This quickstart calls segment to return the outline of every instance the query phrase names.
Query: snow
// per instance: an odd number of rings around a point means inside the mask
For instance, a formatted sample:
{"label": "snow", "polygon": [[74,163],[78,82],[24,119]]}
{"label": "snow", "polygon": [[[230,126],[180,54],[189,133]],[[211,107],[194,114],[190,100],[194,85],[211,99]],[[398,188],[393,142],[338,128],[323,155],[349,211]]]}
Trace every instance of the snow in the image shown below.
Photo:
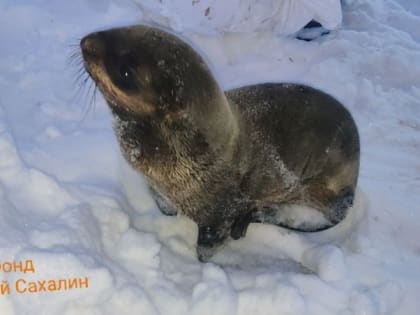
{"label": "snow", "polygon": [[[404,0],[356,0],[343,2],[343,27],[312,42],[299,41],[281,34],[273,1],[234,1],[200,0],[194,6],[188,1],[119,1],[79,0],[64,2],[42,0],[24,1],[2,0],[0,6],[0,263],[33,260],[35,273],[6,272],[0,269],[0,315],[28,314],[261,314],[418,314],[420,286],[420,207],[420,2]],[[228,243],[208,264],[198,263],[195,253],[196,226],[185,217],[168,217],[160,214],[146,190],[140,176],[129,168],[122,158],[112,131],[111,117],[103,98],[97,93],[95,104],[91,104],[93,90],[75,85],[78,67],[68,62],[70,54],[78,50],[79,39],[88,32],[117,25],[126,25],[142,21],[156,21],[181,32],[210,62],[222,86],[229,88],[253,82],[282,81],[307,83],[334,95],[348,107],[358,124],[362,142],[361,170],[356,202],[348,218],[338,226],[320,233],[301,234],[269,225],[251,224],[246,238]],[[19,293],[13,288],[16,280],[35,281],[82,278],[89,278],[89,287],[49,292]],[[247,5],[253,5],[253,17],[245,15]],[[1,290],[4,283],[11,285],[10,294]],[[205,10],[209,6],[212,19],[206,19]]]}

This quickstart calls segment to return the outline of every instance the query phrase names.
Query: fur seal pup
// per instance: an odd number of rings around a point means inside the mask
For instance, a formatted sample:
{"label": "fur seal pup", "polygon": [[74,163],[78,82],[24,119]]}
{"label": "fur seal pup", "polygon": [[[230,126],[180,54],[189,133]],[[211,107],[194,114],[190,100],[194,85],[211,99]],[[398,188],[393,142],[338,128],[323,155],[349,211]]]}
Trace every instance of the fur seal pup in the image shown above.
{"label": "fur seal pup", "polygon": [[[301,231],[316,231],[330,227],[341,221],[352,203],[359,170],[359,138],[356,126],[349,112],[333,97],[311,87],[295,84],[267,83],[243,87],[223,92],[202,57],[188,44],[174,35],[156,28],[145,26],[132,26],[107,30],[90,34],[80,40],[85,68],[104,96],[115,118],[114,128],[123,154],[132,167],[144,175],[161,211],[168,215],[182,213],[194,220],[198,226],[197,254],[200,261],[207,261],[229,236],[236,240],[245,235],[249,222],[267,222]],[[299,219],[298,210],[304,206],[312,210]]]}

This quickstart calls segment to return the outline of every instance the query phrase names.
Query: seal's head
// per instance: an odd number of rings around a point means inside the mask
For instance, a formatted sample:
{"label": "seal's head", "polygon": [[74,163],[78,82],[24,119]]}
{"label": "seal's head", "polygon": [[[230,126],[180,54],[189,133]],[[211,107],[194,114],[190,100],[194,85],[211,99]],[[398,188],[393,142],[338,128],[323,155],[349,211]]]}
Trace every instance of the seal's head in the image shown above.
{"label": "seal's head", "polygon": [[[188,44],[174,35],[157,28],[140,25],[128,27],[118,28],[92,33],[83,38],[80,43],[86,70],[99,88],[115,116],[121,120],[131,120],[135,119],[145,125],[160,125],[172,123],[171,132],[175,136],[175,132],[181,129],[190,130],[188,135],[184,134],[179,138],[199,138],[208,143],[211,149],[223,150],[230,145],[231,140],[237,136],[237,124],[225,95],[218,85],[210,70],[201,56]],[[195,130],[197,134],[193,135],[191,130]]]}
{"label": "seal's head", "polygon": [[[188,44],[171,34],[156,28],[141,25],[129,27],[112,29],[89,34],[81,40],[81,46],[85,67],[87,71],[96,83],[113,110],[121,111],[136,115],[145,116],[153,114],[165,114],[178,112],[193,104],[200,111],[204,110],[208,102],[202,102],[219,94],[219,99],[224,97],[220,92],[218,85],[201,56],[194,51]],[[209,108],[208,113],[214,112],[214,108]]]}

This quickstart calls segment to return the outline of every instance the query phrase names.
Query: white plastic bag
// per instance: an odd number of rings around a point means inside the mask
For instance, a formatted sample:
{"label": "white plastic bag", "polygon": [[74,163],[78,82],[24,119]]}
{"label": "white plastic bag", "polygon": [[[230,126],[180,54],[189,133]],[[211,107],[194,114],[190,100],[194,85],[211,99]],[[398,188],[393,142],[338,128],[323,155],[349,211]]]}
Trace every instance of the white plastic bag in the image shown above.
{"label": "white plastic bag", "polygon": [[229,32],[249,32],[263,30],[273,30],[278,34],[293,35],[313,19],[319,22],[327,29],[335,29],[340,25],[342,17],[340,0],[135,0],[143,10],[144,16],[156,22],[165,24],[178,31],[183,32],[203,33],[207,34]]}
{"label": "white plastic bag", "polygon": [[292,34],[298,31],[313,19],[318,22],[325,28],[331,30],[336,29],[341,24],[342,18],[342,14],[340,0],[279,0],[280,6],[276,19],[278,23],[277,22],[275,29],[277,33],[286,34]]}

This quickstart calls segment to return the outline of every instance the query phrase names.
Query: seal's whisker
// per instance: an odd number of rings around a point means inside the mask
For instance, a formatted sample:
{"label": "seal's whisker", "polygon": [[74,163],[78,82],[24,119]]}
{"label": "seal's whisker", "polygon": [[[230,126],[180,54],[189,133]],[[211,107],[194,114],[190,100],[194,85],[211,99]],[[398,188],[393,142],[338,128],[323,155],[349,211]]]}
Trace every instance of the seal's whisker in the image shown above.
{"label": "seal's whisker", "polygon": [[85,121],[86,118],[89,111],[89,106],[86,101],[86,97],[84,97],[84,100],[83,105],[84,103],[83,109],[81,114],[82,114],[81,120],[80,120],[81,122]]}
{"label": "seal's whisker", "polygon": [[76,87],[77,86],[75,95],[78,100],[81,100],[85,99],[86,89],[86,82],[83,78],[83,80],[78,80],[80,81],[76,83]]}
{"label": "seal's whisker", "polygon": [[[92,81],[91,79],[87,90],[86,97],[86,110],[85,117],[91,112],[92,104],[92,98],[94,90],[91,89],[95,86],[93,79]],[[89,77],[88,80],[90,79]]]}
{"label": "seal's whisker", "polygon": [[73,97],[74,102],[77,103],[82,104],[81,113],[81,118],[80,122],[84,122],[92,108],[94,107],[96,90],[96,82],[90,78],[90,76],[85,67],[85,63],[80,48],[80,39],[77,39],[77,43],[67,45],[72,48],[71,49],[66,61],[71,68],[73,73],[73,83],[75,86]]}
{"label": "seal's whisker", "polygon": [[79,99],[82,94],[82,92],[85,88],[86,80],[89,76],[84,67],[83,59],[81,54],[80,51],[76,50],[68,57],[68,63],[71,67],[72,69],[73,83],[75,86],[75,92],[76,90],[74,97],[76,100]]}
{"label": "seal's whisker", "polygon": [[80,50],[78,49],[76,49],[72,54],[71,52],[70,59],[72,59],[77,58],[81,56]]}
{"label": "seal's whisker", "polygon": [[85,94],[85,89],[86,89],[84,85],[79,85],[79,87],[75,90],[74,97],[75,101],[79,102],[79,101],[84,99],[83,95]]}
{"label": "seal's whisker", "polygon": [[96,95],[98,88],[97,84],[95,83],[97,82],[94,82],[95,86],[94,88],[93,103],[93,113],[95,113],[96,105]]}
{"label": "seal's whisker", "polygon": [[69,47],[78,47],[81,45],[78,43],[71,43],[73,44],[68,44]]}
{"label": "seal's whisker", "polygon": [[81,67],[79,67],[78,70],[74,71],[74,78],[73,83],[79,90],[82,86],[83,88],[84,83],[83,83],[85,79],[88,75],[85,70]]}
{"label": "seal's whisker", "polygon": [[82,55],[79,47],[77,47],[71,52],[67,58],[67,64],[72,65],[83,63],[83,57]]}
{"label": "seal's whisker", "polygon": [[78,56],[74,56],[76,57],[69,57],[68,62],[69,65],[74,66],[78,68],[84,65],[84,63],[82,57]]}
{"label": "seal's whisker", "polygon": [[91,111],[94,112],[94,101],[96,86],[95,82],[92,80],[91,79],[92,84],[91,82],[91,87],[93,87],[93,89],[90,96],[89,103],[89,110],[93,110]]}
{"label": "seal's whisker", "polygon": [[70,39],[71,42],[66,44],[68,45],[66,46],[73,48],[77,48],[75,47],[79,48],[80,46],[80,42],[82,38],[81,37],[78,37]]}
{"label": "seal's whisker", "polygon": [[85,78],[89,76],[88,75],[84,69],[82,67],[80,70],[79,68],[77,75],[75,79],[75,84],[79,85],[83,85],[84,82],[86,82]]}
{"label": "seal's whisker", "polygon": [[[77,71],[76,69],[75,73],[76,71],[76,76],[73,83],[76,86],[74,96],[75,101],[85,100],[82,102],[85,103],[88,96],[88,81],[90,80],[90,76],[89,75],[86,71],[83,66],[79,66]],[[94,83],[93,79],[91,81]]]}

